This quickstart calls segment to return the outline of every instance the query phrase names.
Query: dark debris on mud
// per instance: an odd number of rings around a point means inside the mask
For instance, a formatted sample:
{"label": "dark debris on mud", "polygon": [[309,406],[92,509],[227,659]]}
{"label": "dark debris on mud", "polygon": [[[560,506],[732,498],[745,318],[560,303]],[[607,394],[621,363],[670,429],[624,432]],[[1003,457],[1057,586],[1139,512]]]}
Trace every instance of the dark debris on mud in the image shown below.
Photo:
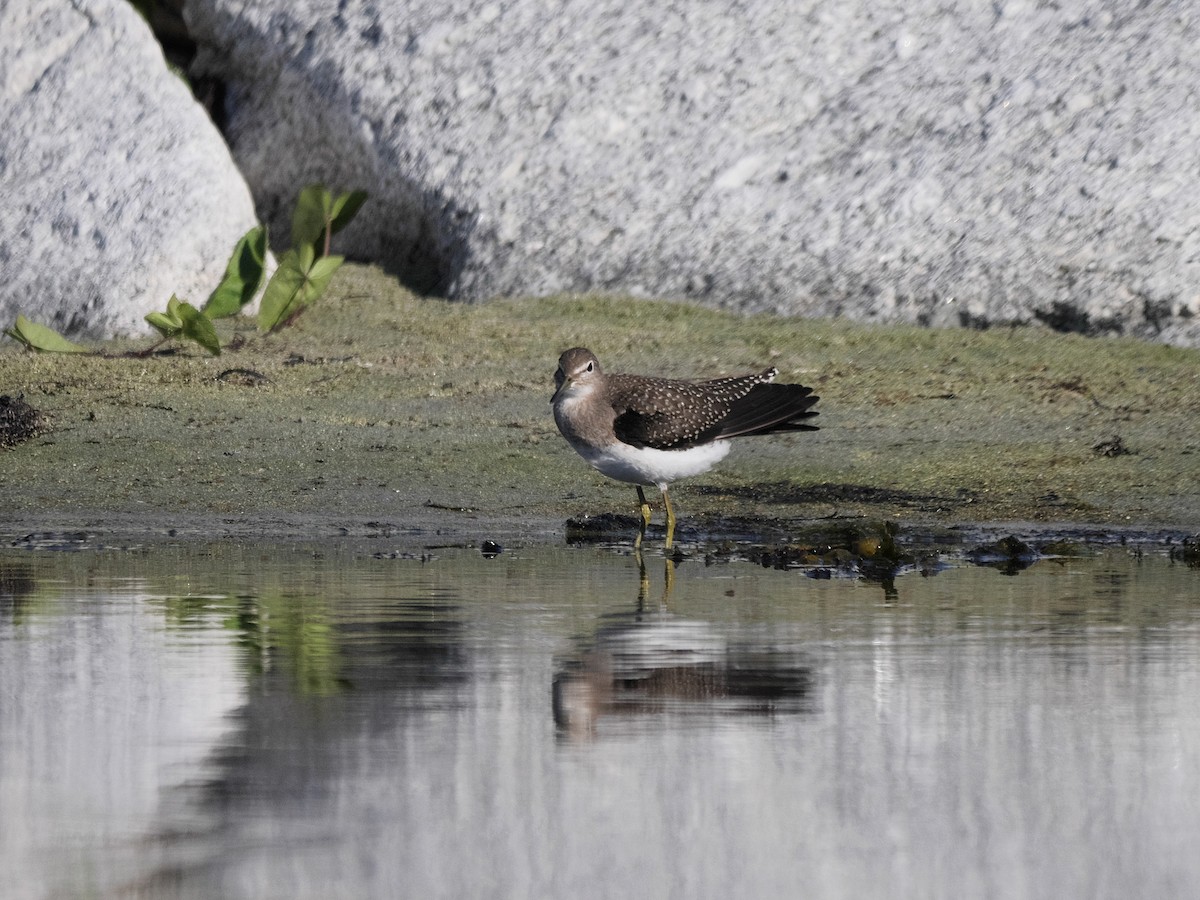
{"label": "dark debris on mud", "polygon": [[[598,543],[620,538],[628,534],[636,532],[641,520],[633,516],[613,513],[605,513],[593,516],[574,517],[567,520],[565,524],[567,543]],[[650,526],[647,530],[647,534],[653,534],[656,526]]]}
{"label": "dark debris on mud", "polygon": [[1182,562],[1190,567],[1200,568],[1200,534],[1192,537],[1184,538],[1179,546],[1171,548],[1170,559]]}
{"label": "dark debris on mud", "polygon": [[[1012,576],[1043,560],[1088,556],[1103,546],[1156,547],[1166,549],[1172,558],[1200,569],[1200,536],[1186,538],[1164,533],[1131,534],[1086,528],[1070,531],[1032,533],[1023,538],[1011,533],[989,539],[981,532],[971,533],[955,527],[902,524],[890,520],[840,519],[813,521],[731,517],[692,517],[679,523],[673,559],[702,558],[705,565],[745,562],[776,570],[792,570],[814,579],[853,578],[882,585],[886,596],[895,596],[895,578],[909,572],[929,577],[966,562]],[[570,543],[631,543],[641,521],[632,515],[606,514],[567,521],[567,538]],[[653,526],[647,530],[646,541],[652,541],[663,532]]]}
{"label": "dark debris on mud", "polygon": [[1091,448],[1093,453],[1097,455],[1110,458],[1129,455],[1135,455],[1135,452],[1126,446],[1122,437],[1115,434],[1100,441]]}
{"label": "dark debris on mud", "polygon": [[0,395],[0,448],[10,448],[22,443],[43,432],[47,426],[45,418],[40,412],[24,401],[23,397],[15,397],[8,395]]}
{"label": "dark debris on mud", "polygon": [[952,496],[924,494],[889,488],[847,483],[823,483],[812,485],[799,485],[789,482],[774,482],[751,486],[722,488],[708,485],[698,485],[695,489],[698,494],[746,499],[773,504],[887,504],[921,510],[952,508],[974,502],[975,498],[971,492],[961,489]]}

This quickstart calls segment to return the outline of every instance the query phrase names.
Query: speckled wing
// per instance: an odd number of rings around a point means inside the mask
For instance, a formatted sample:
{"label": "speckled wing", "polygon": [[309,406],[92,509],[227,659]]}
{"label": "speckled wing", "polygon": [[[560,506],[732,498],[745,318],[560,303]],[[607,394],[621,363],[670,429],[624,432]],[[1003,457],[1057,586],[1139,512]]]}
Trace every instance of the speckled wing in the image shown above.
{"label": "speckled wing", "polygon": [[796,385],[773,385],[768,382],[776,375],[774,368],[758,374],[725,378],[702,382],[690,382],[622,375],[609,376],[610,399],[615,413],[614,430],[618,439],[633,446],[660,449],[683,449],[726,437],[769,433],[773,430],[809,430],[815,427],[789,422],[794,418],[805,418],[817,414],[806,410],[816,402],[809,389]]}

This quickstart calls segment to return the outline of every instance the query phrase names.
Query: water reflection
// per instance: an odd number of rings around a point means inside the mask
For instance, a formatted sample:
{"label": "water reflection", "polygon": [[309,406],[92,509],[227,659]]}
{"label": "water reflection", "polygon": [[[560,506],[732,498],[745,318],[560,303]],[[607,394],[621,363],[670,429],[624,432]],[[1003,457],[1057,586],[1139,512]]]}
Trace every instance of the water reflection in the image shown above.
{"label": "water reflection", "polygon": [[27,597],[33,593],[35,586],[32,570],[27,566],[17,563],[0,565],[0,620],[6,619],[17,620],[20,616]]}
{"label": "water reflection", "polygon": [[1115,551],[1084,557],[1038,558],[1011,576],[960,558],[925,578],[917,567],[889,569],[887,592],[869,575],[812,579],[806,566],[769,567],[742,559],[640,559],[605,547],[507,549],[496,555],[447,548],[406,558],[348,544],[345,548],[169,547],[143,553],[0,553],[0,897],[134,897],[791,896],[799,883],[816,896],[1193,896],[1200,888],[1200,818],[1200,572],[1166,557]]}
{"label": "water reflection", "polygon": [[767,640],[732,639],[726,629],[671,613],[668,606],[674,587],[676,559],[665,558],[663,596],[648,610],[649,578],[641,552],[636,555],[639,572],[639,596],[629,610],[603,614],[593,634],[579,641],[575,652],[559,663],[552,687],[553,719],[563,735],[573,739],[594,738],[601,717],[668,716],[677,725],[679,716],[701,717],[753,714],[762,716],[806,711],[810,708],[814,675],[799,649],[779,646]]}

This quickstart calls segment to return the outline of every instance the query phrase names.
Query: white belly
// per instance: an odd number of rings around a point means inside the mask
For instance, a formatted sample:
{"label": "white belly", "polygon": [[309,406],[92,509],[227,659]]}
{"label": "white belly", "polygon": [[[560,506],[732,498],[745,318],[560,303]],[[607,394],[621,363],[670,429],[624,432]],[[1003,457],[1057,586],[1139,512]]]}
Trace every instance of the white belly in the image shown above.
{"label": "white belly", "polygon": [[575,446],[576,451],[591,465],[606,476],[625,482],[643,485],[653,485],[663,489],[671,482],[706,472],[727,455],[730,449],[729,441],[719,441],[683,450],[661,450],[650,448],[636,448],[617,442],[603,449]]}

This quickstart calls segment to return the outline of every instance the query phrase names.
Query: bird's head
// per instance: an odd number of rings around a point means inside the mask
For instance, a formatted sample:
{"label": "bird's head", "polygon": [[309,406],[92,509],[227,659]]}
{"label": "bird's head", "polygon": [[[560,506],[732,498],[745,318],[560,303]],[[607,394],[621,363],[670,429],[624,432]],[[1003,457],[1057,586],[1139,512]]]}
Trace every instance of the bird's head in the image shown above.
{"label": "bird's head", "polygon": [[585,394],[602,374],[598,359],[589,349],[577,347],[568,350],[561,354],[555,376],[556,391],[551,400],[552,404],[565,396]]}

